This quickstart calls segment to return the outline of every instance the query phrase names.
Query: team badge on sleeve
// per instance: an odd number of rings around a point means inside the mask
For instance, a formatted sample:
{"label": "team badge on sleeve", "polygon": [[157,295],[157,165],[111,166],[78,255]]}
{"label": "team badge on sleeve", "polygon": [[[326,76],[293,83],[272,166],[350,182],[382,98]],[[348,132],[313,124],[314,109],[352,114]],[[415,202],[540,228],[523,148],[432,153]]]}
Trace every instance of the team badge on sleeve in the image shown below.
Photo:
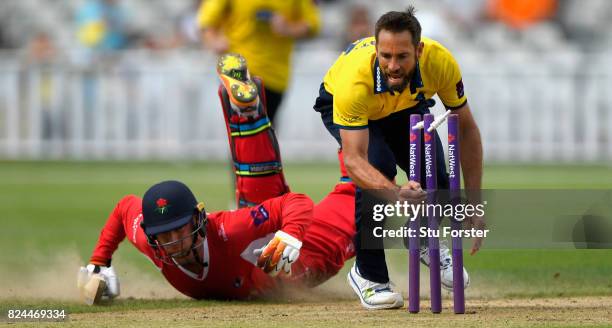
{"label": "team badge on sleeve", "polygon": [[461,80],[456,84],[457,97],[459,98],[462,98],[464,95],[464,85],[461,78]]}
{"label": "team badge on sleeve", "polygon": [[269,219],[269,214],[268,212],[263,205],[261,205],[256,208],[250,211],[250,214],[253,219],[255,226],[259,226],[260,225]]}

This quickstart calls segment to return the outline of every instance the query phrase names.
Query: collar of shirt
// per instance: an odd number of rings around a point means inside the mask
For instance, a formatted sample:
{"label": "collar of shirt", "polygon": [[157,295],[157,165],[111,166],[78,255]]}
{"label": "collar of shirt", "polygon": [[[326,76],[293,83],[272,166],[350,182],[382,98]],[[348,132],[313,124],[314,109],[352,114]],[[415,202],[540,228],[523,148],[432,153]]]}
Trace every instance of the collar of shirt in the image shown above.
{"label": "collar of shirt", "polygon": [[[378,58],[376,58],[374,64],[373,72],[374,86],[374,94],[380,94],[386,92],[388,92],[394,96],[395,92],[389,89],[385,80],[382,72],[380,68]],[[417,88],[421,88],[424,87],[420,71],[420,66],[418,61],[417,61],[414,73],[411,78],[409,85],[411,94],[415,93]]]}

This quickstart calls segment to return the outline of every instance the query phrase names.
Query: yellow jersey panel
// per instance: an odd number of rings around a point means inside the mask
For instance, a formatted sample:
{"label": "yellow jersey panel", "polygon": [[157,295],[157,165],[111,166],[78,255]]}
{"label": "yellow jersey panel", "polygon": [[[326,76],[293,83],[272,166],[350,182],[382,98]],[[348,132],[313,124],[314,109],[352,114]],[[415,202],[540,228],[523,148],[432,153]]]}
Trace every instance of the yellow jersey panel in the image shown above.
{"label": "yellow jersey panel", "polygon": [[309,24],[312,36],[318,34],[320,27],[319,11],[313,0],[203,0],[198,13],[198,25],[202,28],[212,27],[219,28],[229,41],[229,52],[239,53],[246,58],[249,71],[254,75],[263,78],[265,85],[273,91],[282,92],[286,89],[289,78],[290,59],[295,39],[276,34],[271,30],[270,22],[274,14],[280,14],[289,21],[304,21]]}
{"label": "yellow jersey panel", "polygon": [[399,111],[411,108],[417,105],[421,99],[430,99],[437,93],[444,105],[450,109],[458,108],[464,105],[467,99],[464,92],[462,78],[458,64],[449,51],[436,41],[423,37],[424,51],[418,62],[414,73],[407,87],[400,93],[391,91],[387,87],[376,57],[376,46],[374,36],[354,42],[344,51],[328,71],[323,80],[326,91],[333,95],[333,115],[334,123],[346,128],[367,128],[368,121],[381,119]]}

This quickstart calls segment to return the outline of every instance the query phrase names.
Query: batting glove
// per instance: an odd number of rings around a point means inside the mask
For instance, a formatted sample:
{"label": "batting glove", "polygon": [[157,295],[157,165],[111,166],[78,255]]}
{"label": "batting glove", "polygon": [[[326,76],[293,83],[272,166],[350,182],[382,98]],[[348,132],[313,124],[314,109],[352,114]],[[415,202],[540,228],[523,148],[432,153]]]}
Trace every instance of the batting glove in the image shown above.
{"label": "batting glove", "polygon": [[85,267],[81,267],[78,274],[77,286],[85,303],[89,305],[96,304],[103,300],[110,300],[120,295],[120,286],[118,278],[113,267],[100,266],[92,264],[90,264]]}
{"label": "batting glove", "polygon": [[289,234],[279,230],[275,234],[274,238],[265,246],[263,248],[254,250],[254,255],[259,255],[257,262],[257,266],[263,269],[263,271],[272,276],[276,276],[279,272],[283,271],[287,275],[291,275],[291,265],[299,258],[299,251],[302,245],[302,242]]}

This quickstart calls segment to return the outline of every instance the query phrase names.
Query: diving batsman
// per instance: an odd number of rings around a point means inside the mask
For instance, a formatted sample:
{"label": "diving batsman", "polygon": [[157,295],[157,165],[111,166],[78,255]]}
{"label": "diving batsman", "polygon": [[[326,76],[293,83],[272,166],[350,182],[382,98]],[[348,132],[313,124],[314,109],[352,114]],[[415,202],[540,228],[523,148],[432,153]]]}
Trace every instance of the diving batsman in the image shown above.
{"label": "diving batsman", "polygon": [[265,110],[265,98],[261,81],[249,75],[244,58],[230,53],[220,58],[218,70],[222,84],[219,91],[236,173],[236,192],[239,209],[232,211],[207,212],[204,203],[200,202],[186,185],[178,181],[164,181],[151,186],[141,198],[134,195],[125,196],[115,206],[101,232],[87,266],[80,268],[77,284],[83,299],[89,305],[116,298],[120,293],[119,280],[112,264],[113,255],[120,243],[126,240],[147,257],[176,290],[194,299],[251,299],[271,293],[287,286],[314,287],[335,275],[354,254],[353,238],[355,233],[354,214],[355,186],[346,175],[322,201],[315,205],[308,196],[290,192],[284,178],[277,143]]}

